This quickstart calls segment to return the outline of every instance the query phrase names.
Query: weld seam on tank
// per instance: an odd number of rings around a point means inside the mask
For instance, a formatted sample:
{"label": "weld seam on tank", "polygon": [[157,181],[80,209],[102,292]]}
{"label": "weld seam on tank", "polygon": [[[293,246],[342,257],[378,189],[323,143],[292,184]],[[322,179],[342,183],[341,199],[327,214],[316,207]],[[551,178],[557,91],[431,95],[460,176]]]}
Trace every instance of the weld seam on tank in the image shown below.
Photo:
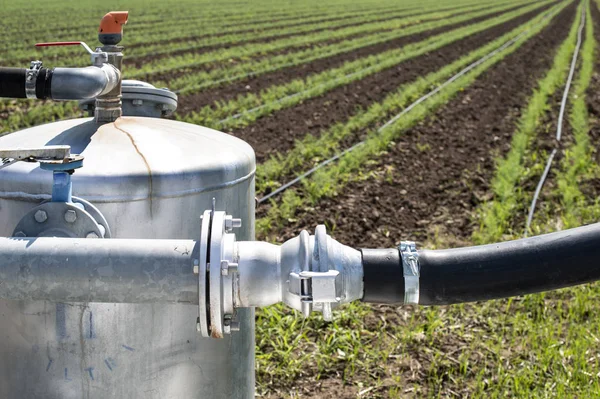
{"label": "weld seam on tank", "polygon": [[[205,192],[216,191],[239,184],[253,177],[257,171],[255,167],[250,173],[237,179],[214,186],[197,188],[169,193],[154,193],[152,196],[153,199],[158,198],[162,199],[177,198],[194,195]],[[83,199],[96,203],[136,202],[139,201],[149,200],[150,196],[133,196],[129,197],[123,196],[88,196]],[[34,202],[43,200],[47,200],[52,197],[47,194],[29,194],[22,192],[0,192],[0,199],[17,200],[21,200]]]}

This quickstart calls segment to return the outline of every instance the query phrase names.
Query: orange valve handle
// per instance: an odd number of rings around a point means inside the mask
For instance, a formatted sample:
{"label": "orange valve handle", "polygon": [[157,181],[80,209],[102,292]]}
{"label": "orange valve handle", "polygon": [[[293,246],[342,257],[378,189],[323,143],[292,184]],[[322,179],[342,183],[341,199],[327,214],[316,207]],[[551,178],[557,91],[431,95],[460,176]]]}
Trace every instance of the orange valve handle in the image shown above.
{"label": "orange valve handle", "polygon": [[116,45],[122,40],[123,34],[123,26],[128,22],[128,11],[114,11],[106,14],[101,21],[99,29],[99,41],[105,45]]}

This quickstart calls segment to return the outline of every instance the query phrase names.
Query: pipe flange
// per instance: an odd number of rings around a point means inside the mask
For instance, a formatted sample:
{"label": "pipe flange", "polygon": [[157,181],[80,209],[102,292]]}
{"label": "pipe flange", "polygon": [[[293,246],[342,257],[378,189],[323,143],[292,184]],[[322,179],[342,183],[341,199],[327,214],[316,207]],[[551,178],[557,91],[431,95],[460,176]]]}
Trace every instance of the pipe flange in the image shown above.
{"label": "pipe flange", "polygon": [[202,221],[200,247],[200,258],[198,268],[199,317],[197,324],[198,330],[203,337],[223,338],[225,334],[229,334],[233,331],[237,331],[238,322],[236,318],[234,289],[237,285],[237,254],[235,254],[235,233],[230,233],[232,226],[231,220],[235,220],[235,227],[242,226],[238,219],[234,219],[222,211],[211,210],[203,212]]}
{"label": "pipe flange", "polygon": [[13,234],[16,237],[54,237],[77,238],[104,238],[106,233],[106,228],[99,224],[95,219],[83,206],[74,203],[56,202],[45,202],[29,211],[19,222],[15,228]]}
{"label": "pipe flange", "polygon": [[72,201],[73,203],[82,205],[84,208],[100,226],[100,229],[104,231],[102,238],[111,238],[111,231],[108,222],[104,216],[97,207],[85,199],[73,196]]}

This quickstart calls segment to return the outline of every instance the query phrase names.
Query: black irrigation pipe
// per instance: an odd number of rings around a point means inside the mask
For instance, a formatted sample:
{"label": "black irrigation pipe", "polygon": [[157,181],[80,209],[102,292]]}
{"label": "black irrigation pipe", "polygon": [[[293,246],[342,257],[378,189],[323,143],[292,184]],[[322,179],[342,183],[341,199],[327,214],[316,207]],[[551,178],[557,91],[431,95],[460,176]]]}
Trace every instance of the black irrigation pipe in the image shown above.
{"label": "black irrigation pipe", "polygon": [[[568,77],[563,94],[557,125],[556,138],[556,142],[557,148],[562,136],[562,126],[564,122],[564,115],[569,92],[576,66],[577,60],[581,45],[583,31],[585,24],[585,4],[582,7],[581,19],[578,33],[576,46],[573,55]],[[553,150],[548,158],[544,171],[539,181],[530,206],[528,216],[524,233],[524,237],[527,237],[534,216],[536,204],[548,174],[552,166],[553,160],[557,152],[558,148],[553,149]]]}
{"label": "black irrigation pipe", "polygon": [[[551,10],[536,24],[531,26],[486,55],[469,65],[447,80],[441,85],[421,97],[387,122],[377,130],[377,134],[380,133],[417,106],[439,92],[444,88],[490,58],[514,44],[534,27],[540,24],[553,15]],[[270,193],[256,200],[258,205],[281,193],[318,170],[337,160],[346,154],[365,144],[365,140],[359,142],[328,159],[318,164],[313,168],[292,180]]]}

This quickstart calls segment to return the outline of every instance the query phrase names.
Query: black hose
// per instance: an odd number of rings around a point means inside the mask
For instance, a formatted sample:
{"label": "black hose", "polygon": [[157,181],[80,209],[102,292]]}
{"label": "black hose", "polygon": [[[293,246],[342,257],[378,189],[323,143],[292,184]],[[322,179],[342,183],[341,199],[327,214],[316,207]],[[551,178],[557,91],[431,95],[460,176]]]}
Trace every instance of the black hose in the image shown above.
{"label": "black hose", "polygon": [[[524,239],[495,244],[446,250],[427,250],[419,251],[420,270],[420,305],[444,305],[456,303],[487,300],[552,290],[575,285],[600,280],[600,223],[592,225]],[[373,278],[373,273],[366,268],[378,268],[374,263],[375,257],[372,251],[363,250],[363,260],[365,292],[364,301],[402,303],[399,292],[404,290],[404,280],[401,262],[395,268],[385,267],[389,274],[386,279],[381,277]],[[378,283],[383,287],[380,298],[372,294]]]}
{"label": "black hose", "polygon": [[25,81],[26,83],[26,69],[22,68],[0,68],[0,97],[13,98],[26,98]]}
{"label": "black hose", "polygon": [[404,299],[404,282],[401,262],[398,249],[362,249],[363,275],[363,301],[374,303],[402,303]]}
{"label": "black hose", "polygon": [[[27,69],[23,68],[8,68],[0,67],[0,97],[9,98],[27,98],[26,91],[26,75]],[[39,99],[45,99],[50,97],[50,92],[52,76],[52,70],[45,68],[41,68],[38,74],[36,82],[36,97]]]}

